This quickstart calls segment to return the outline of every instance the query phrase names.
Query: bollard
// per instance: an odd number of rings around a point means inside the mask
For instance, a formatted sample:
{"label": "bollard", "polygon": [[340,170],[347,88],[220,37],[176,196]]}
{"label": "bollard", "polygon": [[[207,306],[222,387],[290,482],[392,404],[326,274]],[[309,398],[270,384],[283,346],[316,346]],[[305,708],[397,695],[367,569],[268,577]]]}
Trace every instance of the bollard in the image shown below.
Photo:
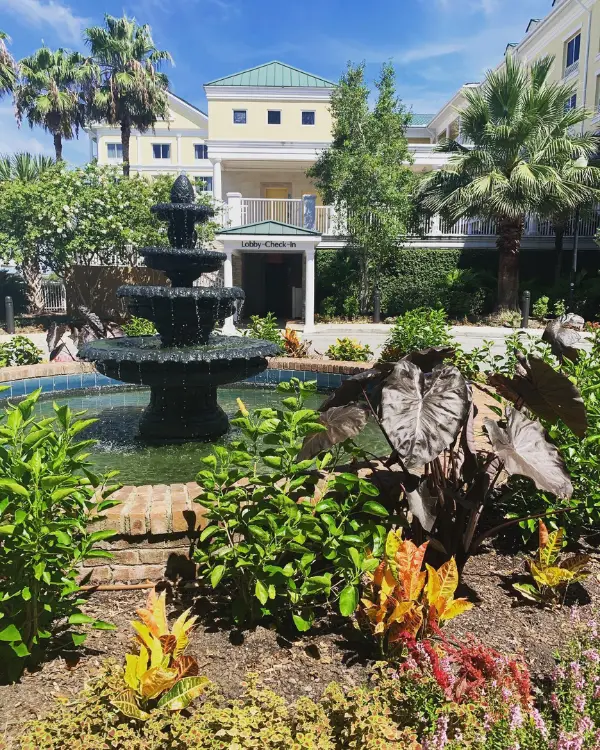
{"label": "bollard", "polygon": [[11,334],[15,334],[14,309],[13,301],[11,296],[5,296],[5,315],[6,329],[7,333]]}
{"label": "bollard", "polygon": [[373,323],[381,323],[380,298],[380,290],[376,287],[373,293]]}
{"label": "bollard", "polygon": [[524,291],[522,296],[521,313],[521,328],[527,328],[529,323],[530,306],[531,300],[531,295],[530,291]]}

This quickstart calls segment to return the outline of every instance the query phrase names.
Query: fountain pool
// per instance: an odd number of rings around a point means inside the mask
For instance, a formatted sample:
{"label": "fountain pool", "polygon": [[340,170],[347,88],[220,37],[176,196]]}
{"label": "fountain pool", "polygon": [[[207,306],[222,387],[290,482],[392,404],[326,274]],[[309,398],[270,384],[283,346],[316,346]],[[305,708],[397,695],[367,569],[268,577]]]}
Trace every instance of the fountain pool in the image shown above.
{"label": "fountain pool", "polygon": [[[91,460],[99,471],[116,470],[120,472],[118,480],[125,484],[167,484],[192,481],[202,466],[199,459],[211,452],[211,446],[215,444],[226,445],[240,436],[234,427],[224,436],[208,442],[189,441],[173,444],[150,444],[136,437],[140,418],[150,400],[150,389],[106,388],[87,393],[67,394],[55,394],[53,398],[40,400],[37,405],[37,414],[45,416],[53,415],[52,402],[69,405],[72,411],[86,410],[86,418],[96,417],[99,421],[82,433],[82,438],[94,438],[99,441],[92,451]],[[230,419],[237,411],[236,398],[241,397],[249,409],[270,406],[277,407],[285,396],[272,388],[236,384],[219,389],[219,405]],[[360,442],[375,453],[384,454],[388,446],[374,422],[361,433]],[[318,408],[327,394],[317,393],[307,399],[307,407]]]}

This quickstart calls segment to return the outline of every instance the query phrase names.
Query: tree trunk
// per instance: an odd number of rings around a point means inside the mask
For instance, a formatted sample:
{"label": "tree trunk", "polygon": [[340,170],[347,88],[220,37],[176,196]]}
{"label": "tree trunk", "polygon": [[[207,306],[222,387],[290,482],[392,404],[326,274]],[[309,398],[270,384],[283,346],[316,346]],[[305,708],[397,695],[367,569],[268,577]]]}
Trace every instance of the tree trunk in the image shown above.
{"label": "tree trunk", "polygon": [[55,159],[57,163],[62,160],[62,152],[63,148],[62,143],[62,137],[60,133],[56,132],[53,135],[54,144],[55,152]]}
{"label": "tree trunk", "polygon": [[497,247],[499,256],[498,275],[498,291],[497,310],[518,310],[519,272],[519,256],[521,240],[524,229],[524,218],[517,219],[503,219],[498,222],[498,228]]}
{"label": "tree trunk", "polygon": [[555,285],[559,283],[562,272],[564,251],[563,244],[565,229],[564,223],[554,224],[555,240],[554,244],[555,250],[555,258],[554,281]]}
{"label": "tree trunk", "polygon": [[21,266],[22,273],[26,286],[26,294],[28,305],[28,312],[32,314],[41,314],[44,309],[44,298],[42,286],[42,277],[39,260],[38,258],[24,260]]}
{"label": "tree trunk", "polygon": [[129,177],[130,173],[130,144],[131,128],[129,122],[121,122],[121,136],[123,159],[122,167],[124,176]]}

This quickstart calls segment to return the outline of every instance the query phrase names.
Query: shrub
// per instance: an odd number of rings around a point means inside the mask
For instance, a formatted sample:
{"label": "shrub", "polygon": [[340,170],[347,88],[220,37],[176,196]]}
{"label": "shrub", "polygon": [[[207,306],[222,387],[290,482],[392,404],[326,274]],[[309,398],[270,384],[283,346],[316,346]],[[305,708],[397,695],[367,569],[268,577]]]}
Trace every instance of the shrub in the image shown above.
{"label": "shrub", "polygon": [[325,354],[329,359],[340,361],[345,361],[364,362],[369,360],[372,355],[372,351],[368,345],[363,345],[355,340],[348,338],[338,338],[335,344],[330,345]]}
{"label": "shrub", "polygon": [[[373,520],[387,517],[387,510],[373,499],[379,492],[370,482],[347,473],[335,475],[327,481],[318,504],[312,502],[317,475],[309,469],[325,469],[335,464],[337,457],[326,451],[320,460],[304,459],[299,454],[303,440],[328,431],[316,412],[304,407],[304,395],[314,391],[314,385],[293,380],[279,385],[279,390],[292,394],[283,401],[283,409],[257,409],[251,414],[238,399],[240,411],[232,423],[242,431],[244,439],[233,443],[229,449],[216,446],[211,455],[201,459],[206,467],[196,476],[202,490],[196,501],[205,507],[209,524],[201,533],[195,555],[201,578],[215,587],[226,584],[232,593],[232,615],[238,623],[254,622],[264,616],[291,617],[298,630],[307,630],[313,622],[315,603],[337,598],[342,615],[351,616],[358,604],[360,578],[379,563],[369,555],[377,555],[382,547],[385,529]],[[358,407],[354,418],[366,423],[366,414]]]}
{"label": "shrub", "polygon": [[446,346],[453,342],[448,325],[446,313],[442,309],[418,308],[417,309],[409,311],[398,317],[385,343],[380,359],[384,361],[396,361],[410,352],[428,348]]}
{"label": "shrub", "polygon": [[308,356],[309,350],[312,342],[308,341],[301,341],[297,333],[294,329],[286,328],[283,337],[283,343],[286,356],[293,358],[303,358]]}
{"label": "shrub", "polygon": [[124,333],[128,336],[136,337],[137,336],[151,336],[157,334],[157,330],[153,322],[144,318],[133,316],[130,321],[129,321],[122,326]]}
{"label": "shrub", "polygon": [[245,334],[252,338],[264,340],[278,345],[282,352],[284,348],[284,342],[278,325],[276,316],[269,311],[266,316],[262,317],[257,315],[251,316],[250,320],[250,324]]}
{"label": "shrub", "polygon": [[0,367],[5,367],[35,364],[42,362],[42,353],[34,343],[26,336],[16,335],[8,341],[0,344]]}
{"label": "shrub", "polygon": [[547,317],[549,310],[549,296],[543,295],[536,300],[532,307],[532,313],[533,317],[541,320]]}
{"label": "shrub", "polygon": [[[79,565],[86,559],[111,556],[108,552],[93,548],[96,542],[113,536],[114,532],[106,530],[89,533],[86,527],[100,512],[117,503],[108,497],[117,486],[107,487],[104,480],[92,472],[84,451],[96,441],[76,439],[80,432],[96,420],[79,420],[83,412],[72,414],[68,406],[54,406],[55,418],[36,420],[32,412],[40,394],[39,390],[16,406],[8,406],[0,433],[0,658],[13,677],[21,670],[27,657],[35,658],[53,633],[59,620],[66,619],[65,629],[87,623],[98,628],[112,627],[81,613],[76,580]],[[73,630],[71,637],[76,646],[85,641],[85,634]]]}
{"label": "shrub", "polygon": [[343,303],[343,313],[345,317],[352,320],[358,317],[360,312],[358,299],[356,295],[352,294],[345,299]]}

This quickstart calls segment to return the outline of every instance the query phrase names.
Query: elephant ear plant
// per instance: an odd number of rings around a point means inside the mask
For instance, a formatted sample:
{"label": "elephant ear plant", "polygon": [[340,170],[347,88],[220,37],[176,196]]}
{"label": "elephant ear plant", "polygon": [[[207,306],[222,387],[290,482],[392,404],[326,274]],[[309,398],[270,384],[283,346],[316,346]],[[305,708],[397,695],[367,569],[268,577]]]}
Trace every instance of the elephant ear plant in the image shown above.
{"label": "elephant ear plant", "polygon": [[[519,371],[512,379],[504,376],[490,379],[502,393],[513,395],[514,406],[508,406],[502,419],[484,421],[490,445],[475,445],[473,424],[476,412],[470,385],[455,366],[442,362],[448,355],[447,349],[434,349],[412,353],[396,364],[383,363],[346,381],[322,406],[321,422],[327,426],[333,411],[348,410],[348,428],[352,424],[351,409],[365,403],[377,421],[391,448],[391,455],[382,467],[374,465],[373,480],[380,488],[387,508],[399,501],[412,525],[416,543],[429,539],[429,553],[443,560],[455,558],[460,570],[485,538],[496,533],[500,527],[479,531],[480,522],[487,508],[509,494],[508,478],[515,474],[529,478],[538,489],[564,499],[571,498],[572,486],[560,453],[550,441],[542,425],[529,412],[541,416],[551,412],[563,419],[580,435],[585,431],[586,415],[580,394],[567,377],[536,357],[522,358]],[[329,431],[305,442],[304,456],[308,457],[333,448],[335,436]],[[389,497],[389,486],[395,487],[394,494]],[[524,520],[516,518],[501,526]],[[338,429],[344,420],[337,418]],[[391,472],[396,482],[388,481]]]}
{"label": "elephant ear plant", "polygon": [[86,637],[76,626],[88,624],[100,629],[113,629],[112,625],[81,613],[82,600],[78,597],[77,570],[85,559],[111,556],[107,551],[93,548],[96,542],[113,536],[114,532],[107,530],[88,532],[87,527],[102,511],[118,502],[108,497],[118,485],[107,486],[105,482],[117,472],[102,479],[91,470],[86,451],[95,441],[78,439],[79,434],[95,420],[78,419],[84,413],[72,414],[68,406],[54,406],[55,416],[41,419],[35,417],[34,408],[40,394],[39,390],[15,406],[8,406],[0,424],[0,676],[12,678],[17,677],[27,661],[37,658],[45,643],[60,630],[69,631],[73,645],[80,645]]}

